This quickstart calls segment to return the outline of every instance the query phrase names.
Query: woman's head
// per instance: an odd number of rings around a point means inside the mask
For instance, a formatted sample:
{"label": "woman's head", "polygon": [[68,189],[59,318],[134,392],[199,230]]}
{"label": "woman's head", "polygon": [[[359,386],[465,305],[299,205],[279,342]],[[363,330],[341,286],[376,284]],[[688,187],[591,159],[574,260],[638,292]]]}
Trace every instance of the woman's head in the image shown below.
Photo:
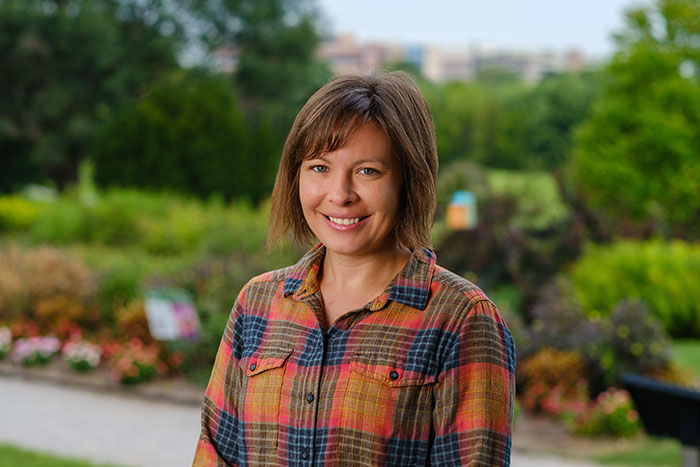
{"label": "woman's head", "polygon": [[412,249],[429,245],[429,235],[436,203],[437,154],[432,119],[426,102],[412,78],[404,72],[394,72],[386,74],[369,76],[348,75],[333,79],[313,95],[298,114],[285,144],[272,198],[272,214],[269,241],[272,245],[290,229],[297,241],[312,242],[314,235],[304,217],[299,197],[299,171],[303,160],[315,158],[343,147],[357,129],[371,122],[387,137],[392,155],[401,167],[400,201],[393,233],[397,244]]}

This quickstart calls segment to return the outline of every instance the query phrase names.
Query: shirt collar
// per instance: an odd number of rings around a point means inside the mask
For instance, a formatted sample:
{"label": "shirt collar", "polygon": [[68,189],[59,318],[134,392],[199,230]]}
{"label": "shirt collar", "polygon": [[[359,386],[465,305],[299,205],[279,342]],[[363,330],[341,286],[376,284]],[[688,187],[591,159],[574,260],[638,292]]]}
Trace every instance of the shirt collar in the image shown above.
{"label": "shirt collar", "polygon": [[[424,310],[427,306],[436,259],[435,253],[429,249],[423,249],[418,252],[414,251],[410,259],[394,280],[388,285],[384,291],[369,304],[369,309],[375,311],[384,307],[388,301],[395,301],[419,310]],[[291,269],[284,281],[284,293],[285,297],[292,294],[294,299],[301,300],[315,293],[319,289],[318,278],[318,272],[325,253],[325,246],[319,243],[305,254]]]}

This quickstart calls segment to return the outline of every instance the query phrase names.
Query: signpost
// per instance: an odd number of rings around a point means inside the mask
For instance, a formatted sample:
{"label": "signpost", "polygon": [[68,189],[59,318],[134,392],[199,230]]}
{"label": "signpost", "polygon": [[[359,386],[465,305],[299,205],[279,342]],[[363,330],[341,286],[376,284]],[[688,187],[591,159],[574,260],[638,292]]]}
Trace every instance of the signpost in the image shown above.
{"label": "signpost", "polygon": [[455,191],[451,200],[447,208],[446,219],[448,228],[452,230],[464,230],[476,227],[477,223],[476,199],[473,193],[468,191]]}
{"label": "signpost", "polygon": [[153,338],[157,340],[170,340],[183,339],[194,340],[199,337],[200,327],[194,303],[191,296],[186,290],[170,288],[147,290],[145,302],[146,313],[150,332]]}

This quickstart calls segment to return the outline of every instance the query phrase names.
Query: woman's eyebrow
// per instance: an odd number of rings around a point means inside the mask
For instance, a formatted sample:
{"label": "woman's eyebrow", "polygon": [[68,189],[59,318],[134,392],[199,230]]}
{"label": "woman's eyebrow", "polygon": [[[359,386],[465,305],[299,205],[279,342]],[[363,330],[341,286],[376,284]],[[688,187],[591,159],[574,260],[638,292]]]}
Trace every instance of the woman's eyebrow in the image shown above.
{"label": "woman's eyebrow", "polygon": [[313,157],[308,157],[302,160],[308,162],[308,161],[312,161],[321,160],[327,163],[331,163],[329,159],[325,157],[325,154],[320,154]]}
{"label": "woman's eyebrow", "polygon": [[370,158],[366,158],[355,161],[355,165],[357,165],[367,163],[377,163],[383,165],[388,165],[390,164],[386,161],[382,159]]}
{"label": "woman's eyebrow", "polygon": [[[354,165],[358,165],[368,163],[376,163],[385,166],[389,165],[390,163],[382,158],[365,158],[354,161]],[[321,160],[329,164],[333,163],[327,156],[328,152],[305,160],[310,161]]]}

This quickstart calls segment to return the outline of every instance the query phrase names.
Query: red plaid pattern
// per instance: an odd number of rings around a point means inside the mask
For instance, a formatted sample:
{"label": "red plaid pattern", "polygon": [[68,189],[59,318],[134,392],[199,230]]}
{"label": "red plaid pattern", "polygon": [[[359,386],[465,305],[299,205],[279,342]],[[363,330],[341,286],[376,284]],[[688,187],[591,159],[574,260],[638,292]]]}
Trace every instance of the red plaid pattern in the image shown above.
{"label": "red plaid pattern", "polygon": [[326,249],[320,244],[305,255],[296,265],[253,278],[241,291],[227,323],[202,408],[202,430],[193,466],[253,465],[440,465],[509,466],[514,389],[515,351],[510,333],[493,305],[476,286],[435,264],[435,254],[428,250],[415,254],[383,293],[362,308],[345,315],[326,331],[318,323],[323,313],[316,274]]}

